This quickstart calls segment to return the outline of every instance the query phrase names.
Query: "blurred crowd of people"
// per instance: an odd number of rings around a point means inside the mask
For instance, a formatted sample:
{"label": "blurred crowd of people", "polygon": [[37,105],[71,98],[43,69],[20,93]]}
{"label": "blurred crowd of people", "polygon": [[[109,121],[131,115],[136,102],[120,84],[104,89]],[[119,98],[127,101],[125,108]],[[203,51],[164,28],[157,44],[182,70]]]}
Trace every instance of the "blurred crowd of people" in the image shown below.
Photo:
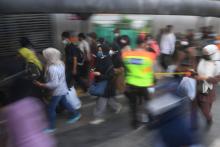
{"label": "blurred crowd of people", "polygon": [[[95,125],[105,121],[105,111],[108,105],[113,109],[116,114],[120,112],[123,106],[118,102],[116,96],[123,93],[128,98],[131,118],[131,126],[136,129],[141,125],[147,123],[161,121],[156,125],[159,129],[158,133],[162,141],[163,146],[172,147],[199,145],[200,143],[194,139],[193,131],[199,128],[198,117],[199,107],[207,122],[207,128],[210,128],[213,122],[211,111],[212,106],[216,96],[215,93],[216,85],[220,79],[219,66],[220,57],[219,46],[220,44],[217,35],[212,31],[213,27],[202,27],[199,33],[189,30],[184,34],[178,33],[174,33],[172,24],[160,30],[159,34],[155,37],[149,34],[137,36],[136,45],[133,49],[130,45],[130,40],[129,36],[121,34],[119,29],[115,29],[113,32],[115,36],[113,42],[109,42],[104,38],[99,38],[95,32],[86,34],[82,33],[78,34],[73,31],[65,31],[61,35],[64,46],[65,55],[63,56],[59,50],[51,47],[43,50],[42,53],[35,52],[34,47],[28,38],[24,37],[20,39],[21,48],[18,51],[18,56],[16,60],[16,68],[7,69],[7,74],[11,75],[26,71],[22,74],[14,77],[12,82],[9,87],[9,97],[4,103],[3,116],[7,121],[8,130],[12,145],[18,147],[22,146],[45,147],[55,146],[55,141],[46,133],[53,133],[56,129],[56,115],[58,106],[59,107],[68,109],[70,115],[67,121],[70,124],[77,122],[81,117],[80,110],[71,106],[66,96],[70,88],[77,89],[78,94],[86,93],[90,94],[90,88],[94,83],[102,85],[104,90],[102,95],[94,95],[98,97],[94,111],[94,119],[90,123]],[[47,108],[48,126],[46,122],[43,105]],[[188,110],[183,109],[183,105],[188,107]],[[34,136],[39,139],[37,144]],[[186,119],[190,121],[185,124]],[[45,105],[39,104],[43,102]],[[27,142],[23,142],[24,138]]]}

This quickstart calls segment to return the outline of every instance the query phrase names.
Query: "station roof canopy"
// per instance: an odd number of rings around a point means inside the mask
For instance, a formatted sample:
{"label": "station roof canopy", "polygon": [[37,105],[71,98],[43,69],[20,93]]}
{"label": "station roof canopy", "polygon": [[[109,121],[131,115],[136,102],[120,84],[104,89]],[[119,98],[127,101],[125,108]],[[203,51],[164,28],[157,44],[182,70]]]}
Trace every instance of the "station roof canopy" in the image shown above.
{"label": "station roof canopy", "polygon": [[207,16],[220,17],[220,1],[216,0],[0,0],[0,14],[8,14],[31,13],[85,13],[92,14],[96,13],[117,14],[139,14],[172,15],[182,15],[203,16]]}

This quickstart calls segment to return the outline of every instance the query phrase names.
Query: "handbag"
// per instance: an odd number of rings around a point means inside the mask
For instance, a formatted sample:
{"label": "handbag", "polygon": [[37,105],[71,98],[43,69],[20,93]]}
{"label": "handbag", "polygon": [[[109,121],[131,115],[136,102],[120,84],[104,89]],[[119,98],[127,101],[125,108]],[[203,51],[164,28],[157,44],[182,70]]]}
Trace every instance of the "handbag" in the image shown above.
{"label": "handbag", "polygon": [[[89,88],[89,90],[88,91],[90,95],[97,96],[104,96],[106,87],[107,87],[108,81],[106,80],[102,80],[104,81],[97,82],[93,82]],[[110,66],[105,73],[106,74],[114,67],[112,66]]]}
{"label": "handbag", "polygon": [[103,96],[105,92],[106,86],[107,88],[108,81],[107,80],[103,80],[105,81],[95,82],[91,85],[89,89],[89,93],[94,96]]}
{"label": "handbag", "polygon": [[81,102],[76,93],[76,91],[74,87],[71,87],[66,96],[66,99],[69,104],[75,109],[80,109],[81,107]]}

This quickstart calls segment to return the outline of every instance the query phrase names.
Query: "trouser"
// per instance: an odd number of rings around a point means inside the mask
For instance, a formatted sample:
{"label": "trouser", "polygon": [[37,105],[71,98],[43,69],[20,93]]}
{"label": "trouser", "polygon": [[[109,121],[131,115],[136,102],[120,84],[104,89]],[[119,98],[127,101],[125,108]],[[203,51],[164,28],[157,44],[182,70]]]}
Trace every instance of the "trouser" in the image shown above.
{"label": "trouser", "polygon": [[206,120],[209,125],[212,121],[212,117],[211,113],[212,103],[208,102],[201,101],[197,100],[196,99],[193,103],[192,108],[191,121],[192,119],[192,126],[193,128],[197,128],[198,126],[198,113],[197,115],[198,111],[197,112],[198,108],[200,108],[202,113],[206,119]]}
{"label": "trouser", "polygon": [[96,103],[96,106],[94,111],[94,115],[96,118],[100,118],[104,116],[103,115],[107,107],[107,104],[109,104],[109,105],[113,110],[117,111],[120,106],[120,105],[115,98],[115,97],[108,98],[100,97],[99,97]]}
{"label": "trouser", "polygon": [[73,78],[72,69],[67,67],[66,70],[66,81],[69,88],[73,85]]}
{"label": "trouser", "polygon": [[75,85],[78,89],[79,87],[82,88],[83,91],[86,92],[87,92],[88,84],[88,76],[87,72],[88,73],[84,67],[85,66],[78,66],[77,69],[77,75],[74,76],[74,79]]}
{"label": "trouser", "polygon": [[52,130],[53,129],[55,128],[56,112],[56,108],[60,101],[61,103],[69,112],[73,113],[73,115],[75,115],[79,112],[73,108],[67,101],[65,97],[65,95],[60,95],[62,96],[52,96],[51,100],[49,104],[48,114],[49,118],[49,126]]}
{"label": "trouser", "polygon": [[130,111],[131,118],[131,122],[133,127],[137,127],[139,121],[140,123],[140,120],[138,120],[138,108],[142,107],[142,112],[144,115],[145,111],[144,106],[145,102],[149,100],[150,97],[148,92],[147,87],[139,87],[128,85],[127,85],[126,89],[125,94],[129,101]]}
{"label": "trouser", "polygon": [[161,54],[160,61],[160,63],[164,70],[165,69],[166,70],[171,63],[172,57],[172,55],[165,54]]}
{"label": "trouser", "polygon": [[207,121],[208,122],[212,121],[212,117],[211,112],[212,104],[211,103],[203,102],[199,102],[199,106],[204,116],[206,117]]}

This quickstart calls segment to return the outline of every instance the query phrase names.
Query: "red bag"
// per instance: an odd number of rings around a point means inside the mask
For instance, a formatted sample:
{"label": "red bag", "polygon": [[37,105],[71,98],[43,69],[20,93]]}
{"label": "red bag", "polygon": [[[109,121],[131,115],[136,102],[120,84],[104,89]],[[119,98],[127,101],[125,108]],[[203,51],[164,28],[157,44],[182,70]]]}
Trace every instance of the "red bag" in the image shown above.
{"label": "red bag", "polygon": [[95,76],[93,71],[92,70],[89,74],[89,83],[92,83],[94,80]]}

